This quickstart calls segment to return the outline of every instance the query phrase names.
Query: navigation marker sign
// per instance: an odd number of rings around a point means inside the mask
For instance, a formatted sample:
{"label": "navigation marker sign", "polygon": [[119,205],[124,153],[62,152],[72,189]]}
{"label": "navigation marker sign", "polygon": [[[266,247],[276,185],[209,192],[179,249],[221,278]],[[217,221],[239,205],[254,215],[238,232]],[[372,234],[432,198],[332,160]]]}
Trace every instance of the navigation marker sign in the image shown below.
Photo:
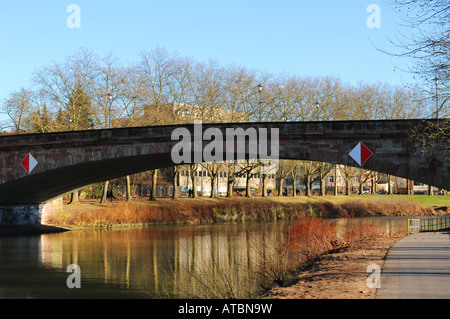
{"label": "navigation marker sign", "polygon": [[348,154],[358,163],[358,165],[362,166],[369,158],[373,153],[373,152],[368,149],[362,142],[357,143],[359,144]]}
{"label": "navigation marker sign", "polygon": [[28,153],[26,157],[22,160],[21,164],[25,169],[29,174],[34,168],[35,168],[38,163],[36,159],[29,153]]}

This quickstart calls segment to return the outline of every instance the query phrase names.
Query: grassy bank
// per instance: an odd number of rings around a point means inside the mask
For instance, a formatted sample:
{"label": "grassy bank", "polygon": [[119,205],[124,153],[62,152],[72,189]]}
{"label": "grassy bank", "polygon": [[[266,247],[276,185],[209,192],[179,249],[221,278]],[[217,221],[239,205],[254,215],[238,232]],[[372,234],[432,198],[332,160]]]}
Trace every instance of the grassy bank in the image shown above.
{"label": "grassy bank", "polygon": [[372,216],[420,216],[446,214],[450,205],[450,198],[439,196],[430,197],[422,196],[368,196],[308,197],[232,198],[205,198],[172,200],[166,199],[161,199],[154,202],[144,201],[119,202],[102,204],[93,202],[76,205],[64,205],[64,212],[46,217],[47,224],[63,227],[78,228],[92,227],[103,228],[136,225],[201,223],[237,222],[258,221],[266,221],[295,219],[299,217],[314,216],[331,218],[351,216],[355,217]]}

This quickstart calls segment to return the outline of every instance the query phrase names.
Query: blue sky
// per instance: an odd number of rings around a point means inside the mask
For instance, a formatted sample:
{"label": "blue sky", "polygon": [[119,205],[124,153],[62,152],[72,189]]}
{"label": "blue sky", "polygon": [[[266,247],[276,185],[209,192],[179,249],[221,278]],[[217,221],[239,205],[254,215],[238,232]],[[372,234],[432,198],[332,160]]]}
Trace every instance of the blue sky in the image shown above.
{"label": "blue sky", "polygon": [[[0,102],[13,91],[23,86],[28,87],[34,71],[43,66],[62,61],[81,47],[86,47],[101,55],[113,52],[124,64],[138,59],[142,50],[151,50],[158,46],[177,52],[182,56],[192,56],[196,61],[216,60],[222,65],[234,64],[277,74],[285,72],[302,76],[336,76],[349,83],[363,81],[368,83],[383,82],[401,86],[404,75],[393,67],[404,65],[405,60],[397,60],[376,50],[373,45],[390,48],[387,37],[398,35],[398,18],[383,0],[374,0],[270,1],[237,1],[169,0],[165,1],[131,0],[126,1],[78,0],[18,0],[3,2],[0,7]],[[371,14],[365,11],[370,4],[378,4],[381,9],[381,28],[369,28],[365,22]],[[77,4],[81,10],[81,28],[68,28],[66,21],[70,14],[65,11],[70,4]]]}

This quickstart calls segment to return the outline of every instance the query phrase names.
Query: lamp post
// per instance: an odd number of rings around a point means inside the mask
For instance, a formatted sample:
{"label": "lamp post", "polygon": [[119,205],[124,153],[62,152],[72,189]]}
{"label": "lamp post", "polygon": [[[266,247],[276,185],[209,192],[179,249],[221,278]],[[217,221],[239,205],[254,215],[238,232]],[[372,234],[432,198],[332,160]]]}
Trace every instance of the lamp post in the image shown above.
{"label": "lamp post", "polygon": [[108,102],[109,100],[108,107],[108,128],[111,128],[111,112],[112,98],[112,94],[110,93],[108,93]]}
{"label": "lamp post", "polygon": [[258,84],[257,87],[258,87],[259,99],[259,121],[263,120],[262,119],[262,92],[263,86],[260,84]]}
{"label": "lamp post", "polygon": [[435,83],[435,95],[436,111],[436,119],[439,120],[439,111],[438,94],[438,89],[439,79],[436,75],[435,78],[433,80]]}
{"label": "lamp post", "polygon": [[317,121],[319,121],[319,114],[320,102],[318,101],[317,100],[315,104],[316,106]]}
{"label": "lamp post", "polygon": [[[436,118],[438,125],[439,123],[439,108],[438,93],[438,89],[439,79],[436,75],[433,80],[435,83],[435,94],[436,112]],[[431,196],[433,195],[433,189],[432,185],[429,185],[428,195]]]}

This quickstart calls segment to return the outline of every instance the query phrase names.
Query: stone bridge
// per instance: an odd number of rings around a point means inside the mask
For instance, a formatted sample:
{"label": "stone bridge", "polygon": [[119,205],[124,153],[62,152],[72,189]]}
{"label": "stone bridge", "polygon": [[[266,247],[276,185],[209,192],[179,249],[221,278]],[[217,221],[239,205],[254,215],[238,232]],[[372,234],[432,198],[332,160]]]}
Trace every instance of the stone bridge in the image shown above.
{"label": "stone bridge", "polygon": [[[198,134],[193,124],[184,125],[124,128],[53,133],[0,136],[0,225],[10,224],[39,223],[42,204],[69,192],[97,183],[127,175],[153,169],[174,166],[171,155],[172,148],[180,141],[170,139],[174,129],[185,127],[195,138]],[[411,133],[414,129],[423,125],[423,120],[383,120],[373,121],[289,122],[212,124],[203,124],[201,129],[216,128],[225,136],[226,128],[254,128],[258,131],[265,128],[279,130],[279,159],[286,159],[319,161],[360,167],[349,154],[359,142],[363,142],[374,154],[362,165],[363,168],[393,175],[432,185],[446,190],[450,189],[450,163],[432,154],[422,154],[422,148],[419,142],[411,138]],[[29,153],[38,161],[35,167],[29,174],[20,163]],[[204,148],[211,141],[203,141]],[[246,141],[246,150],[251,149]]]}

